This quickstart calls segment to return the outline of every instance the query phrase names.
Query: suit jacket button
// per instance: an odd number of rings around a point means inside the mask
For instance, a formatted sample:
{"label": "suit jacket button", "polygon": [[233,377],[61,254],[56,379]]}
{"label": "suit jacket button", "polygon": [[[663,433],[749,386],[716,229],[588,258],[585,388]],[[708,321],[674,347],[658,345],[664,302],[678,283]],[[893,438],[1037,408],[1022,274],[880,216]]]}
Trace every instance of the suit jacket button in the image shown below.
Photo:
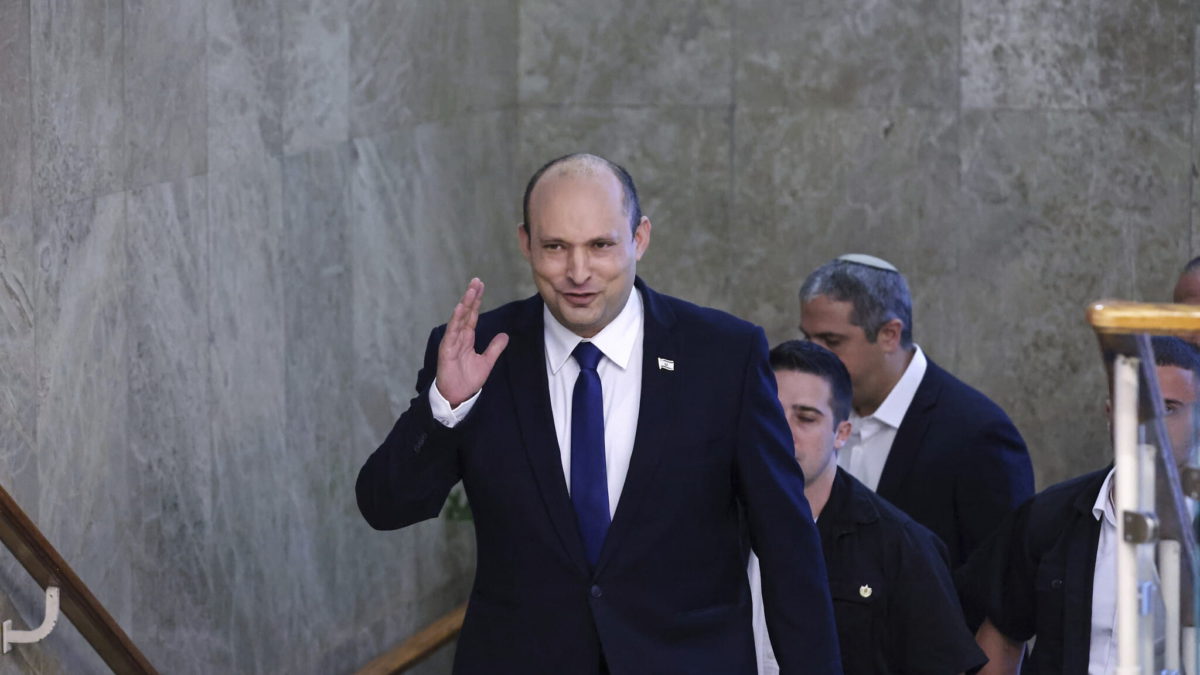
{"label": "suit jacket button", "polygon": [[1053,579],[1051,582],[1051,588],[1056,590],[1061,588],[1063,585],[1063,579]]}
{"label": "suit jacket button", "polygon": [[590,593],[591,597],[596,598],[600,598],[603,594],[601,588],[597,585],[593,585],[590,589]]}

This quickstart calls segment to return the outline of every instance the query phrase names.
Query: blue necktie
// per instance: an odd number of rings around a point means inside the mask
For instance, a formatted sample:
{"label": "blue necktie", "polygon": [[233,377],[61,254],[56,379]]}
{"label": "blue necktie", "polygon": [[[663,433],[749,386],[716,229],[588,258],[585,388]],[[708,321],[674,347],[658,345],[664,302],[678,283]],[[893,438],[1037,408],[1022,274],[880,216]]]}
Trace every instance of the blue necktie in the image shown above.
{"label": "blue necktie", "polygon": [[594,567],[598,559],[610,522],[605,453],[602,387],[596,368],[603,355],[595,345],[589,342],[580,342],[572,353],[581,370],[574,386],[572,404],[571,447],[571,496],[589,563]]}

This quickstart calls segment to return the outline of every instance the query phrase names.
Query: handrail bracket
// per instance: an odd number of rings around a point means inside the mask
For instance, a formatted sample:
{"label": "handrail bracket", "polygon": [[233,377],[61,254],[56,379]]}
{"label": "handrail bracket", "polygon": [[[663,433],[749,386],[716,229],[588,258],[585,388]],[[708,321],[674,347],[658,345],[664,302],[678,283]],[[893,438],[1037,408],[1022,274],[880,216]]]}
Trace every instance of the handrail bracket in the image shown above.
{"label": "handrail bracket", "polygon": [[12,625],[12,620],[5,620],[0,627],[0,643],[2,643],[2,653],[7,654],[11,652],[13,644],[24,643],[36,643],[47,637],[56,625],[59,615],[59,597],[60,589],[56,586],[51,585],[46,588],[45,593],[46,604],[44,617],[40,626],[32,630],[13,630]]}

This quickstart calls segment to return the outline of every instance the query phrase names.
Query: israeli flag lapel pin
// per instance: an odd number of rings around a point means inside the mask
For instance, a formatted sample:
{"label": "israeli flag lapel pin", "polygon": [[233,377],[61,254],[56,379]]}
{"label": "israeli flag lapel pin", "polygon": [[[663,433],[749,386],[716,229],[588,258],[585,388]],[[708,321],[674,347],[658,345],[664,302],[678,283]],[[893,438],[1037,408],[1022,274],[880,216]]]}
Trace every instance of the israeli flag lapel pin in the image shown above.
{"label": "israeli flag lapel pin", "polygon": [[675,371],[675,365],[674,361],[660,357],[658,357],[658,369],[666,371]]}

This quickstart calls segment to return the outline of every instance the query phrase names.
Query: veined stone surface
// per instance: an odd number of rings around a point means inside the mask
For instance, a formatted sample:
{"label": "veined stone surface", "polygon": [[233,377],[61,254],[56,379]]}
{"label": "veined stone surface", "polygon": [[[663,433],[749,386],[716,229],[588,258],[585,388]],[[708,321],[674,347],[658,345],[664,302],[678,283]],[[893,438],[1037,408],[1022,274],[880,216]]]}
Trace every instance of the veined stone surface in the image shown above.
{"label": "veined stone surface", "polygon": [[31,122],[32,110],[30,68],[30,13],[29,0],[0,2],[0,92],[5,92],[0,98],[0,157],[5,158],[0,164],[0,218],[10,215],[30,213],[32,201],[32,145]]}
{"label": "veined stone surface", "polygon": [[[133,577],[129,559],[119,553],[140,545],[129,518],[131,506],[129,381],[127,296],[129,282],[125,260],[125,196],[124,192],[35,211],[34,234],[36,265],[34,295],[38,382],[37,422],[36,426],[38,503],[32,511],[41,530],[118,622],[128,626],[133,614]],[[90,672],[101,670],[104,666],[78,635],[70,630],[52,633],[42,648],[75,664],[67,671]],[[29,615],[39,618],[43,599],[38,595]]]}
{"label": "veined stone surface", "polygon": [[356,138],[388,133],[424,121],[440,120],[460,114],[509,107],[516,102],[514,81],[517,53],[517,0],[493,0],[485,3],[472,0],[407,0],[401,3],[384,0],[356,0],[348,5],[350,23],[351,133]]}
{"label": "veined stone surface", "polygon": [[207,24],[207,158],[209,171],[219,171],[244,163],[252,158],[279,156],[282,151],[282,126],[284,90],[280,0],[216,0],[206,4],[205,17]]}
{"label": "veined stone surface", "polygon": [[937,0],[897,3],[879,0],[733,0],[736,8],[737,104],[757,107],[784,106],[851,108],[906,107],[954,110],[958,105],[959,3]]}
{"label": "veined stone surface", "polygon": [[729,0],[684,0],[668,3],[645,2],[600,3],[583,0],[521,0],[520,13],[519,94],[522,105],[585,105],[728,105],[733,103],[732,9]]}
{"label": "veined stone surface", "polygon": [[220,671],[221,640],[207,628],[217,623],[221,582],[210,564],[215,545],[213,518],[214,473],[209,372],[208,182],[204,176],[130,191],[126,198],[127,347],[129,382],[129,453],[130,509],[142,515],[130,533],[138,544],[126,554],[133,578],[133,616],[127,630],[153,664],[189,663],[198,670]]}
{"label": "veined stone surface", "polygon": [[122,1],[114,0],[80,3],[59,0],[31,0],[31,88],[33,100],[32,141],[34,187],[37,205],[59,205],[98,195],[115,194],[125,188],[125,139]]}
{"label": "veined stone surface", "polygon": [[187,0],[123,0],[124,113],[127,148],[126,186],[132,188],[199,175],[207,172],[207,113],[208,109],[206,71],[205,4]]}
{"label": "veined stone surface", "polygon": [[291,154],[347,141],[350,136],[350,21],[346,3],[338,0],[272,0],[277,3],[282,21],[281,29],[283,109],[282,125],[284,152]]}

